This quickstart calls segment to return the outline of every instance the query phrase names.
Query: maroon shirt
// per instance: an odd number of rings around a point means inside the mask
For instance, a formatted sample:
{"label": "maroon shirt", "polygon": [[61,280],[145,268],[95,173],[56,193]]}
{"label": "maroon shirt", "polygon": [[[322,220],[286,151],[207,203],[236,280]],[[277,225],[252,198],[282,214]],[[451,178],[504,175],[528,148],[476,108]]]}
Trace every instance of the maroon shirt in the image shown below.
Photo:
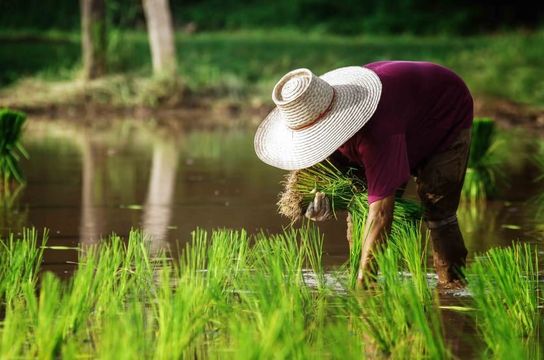
{"label": "maroon shirt", "polygon": [[351,162],[364,168],[368,187],[369,204],[394,194],[395,190],[407,181],[412,173],[430,156],[447,148],[461,130],[471,126],[473,117],[473,100],[467,87],[459,76],[444,67],[426,62],[394,61],[380,61],[363,66],[376,72],[382,83],[382,93],[376,112],[364,127],[337,150]]}

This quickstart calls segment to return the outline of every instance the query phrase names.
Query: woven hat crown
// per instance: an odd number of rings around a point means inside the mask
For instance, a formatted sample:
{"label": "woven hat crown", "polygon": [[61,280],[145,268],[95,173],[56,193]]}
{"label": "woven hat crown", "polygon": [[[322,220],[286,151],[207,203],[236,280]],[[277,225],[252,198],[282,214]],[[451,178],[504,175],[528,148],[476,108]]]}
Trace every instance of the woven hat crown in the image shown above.
{"label": "woven hat crown", "polygon": [[334,96],[334,90],[332,86],[322,79],[316,76],[308,69],[303,68],[291,71],[282,77],[275,86],[272,94],[272,98],[282,116],[281,117],[288,127],[293,130],[298,130],[310,126],[318,120],[331,106]]}

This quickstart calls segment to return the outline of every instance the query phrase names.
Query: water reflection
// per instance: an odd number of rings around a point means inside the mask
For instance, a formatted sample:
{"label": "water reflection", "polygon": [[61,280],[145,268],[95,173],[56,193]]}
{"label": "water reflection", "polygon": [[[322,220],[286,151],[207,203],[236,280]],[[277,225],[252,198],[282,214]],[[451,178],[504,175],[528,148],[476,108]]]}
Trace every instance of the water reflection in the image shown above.
{"label": "water reflection", "polygon": [[162,140],[155,141],[153,145],[153,153],[149,184],[143,214],[143,229],[145,234],[149,235],[152,240],[151,247],[151,252],[155,253],[167,247],[166,239],[171,218],[172,206],[174,198],[175,184],[179,161],[179,148],[173,138],[169,136],[165,136]]}
{"label": "water reflection", "polygon": [[80,236],[80,243],[85,246],[93,244],[98,242],[100,238],[100,234],[99,230],[100,226],[98,223],[100,216],[97,212],[97,207],[95,207],[93,186],[95,177],[95,164],[96,162],[93,150],[93,146],[89,138],[85,136],[79,138],[78,144],[80,149],[82,162],[81,167],[81,220],[79,232]]}
{"label": "water reflection", "polygon": [[[150,235],[153,251],[169,247],[174,250],[190,238],[190,232],[199,226],[208,229],[220,227],[245,228],[252,232],[261,230],[279,232],[288,222],[277,215],[275,204],[284,172],[263,164],[255,157],[253,149],[253,131],[235,128],[207,129],[196,126],[178,130],[159,128],[143,122],[118,121],[107,127],[85,128],[61,122],[30,122],[25,143],[32,157],[22,165],[29,181],[20,199],[21,206],[29,211],[17,222],[1,223],[3,231],[15,230],[25,225],[51,229],[51,244],[72,246],[94,244],[102,237],[113,232],[126,237],[131,227],[142,228]],[[515,181],[517,191],[505,192],[510,201],[494,201],[479,207],[462,207],[459,212],[460,221],[470,253],[480,252],[496,245],[507,245],[518,239],[538,240],[534,235],[535,224],[529,206],[519,200],[535,194],[527,189],[534,183],[524,170]],[[330,266],[346,261],[347,251],[344,216],[340,215],[340,220],[327,222],[320,225],[325,234],[325,260]],[[61,253],[46,255],[46,260],[60,264],[68,258]],[[516,137],[526,141],[528,137]]]}

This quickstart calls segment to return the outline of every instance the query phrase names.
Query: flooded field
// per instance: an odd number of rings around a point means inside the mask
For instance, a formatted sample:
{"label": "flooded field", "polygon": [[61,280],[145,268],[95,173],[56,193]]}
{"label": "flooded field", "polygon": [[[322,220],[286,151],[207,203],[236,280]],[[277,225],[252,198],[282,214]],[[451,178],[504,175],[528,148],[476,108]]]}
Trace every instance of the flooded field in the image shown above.
{"label": "flooded field", "polygon": [[[359,330],[380,345],[378,350],[426,358],[458,357],[464,358],[477,356],[485,347],[480,330],[466,312],[472,308],[468,291],[440,293],[440,327],[432,316],[422,315],[424,306],[436,306],[433,271],[424,265],[407,264],[405,280],[384,278],[376,299],[365,299],[362,305],[346,288],[341,269],[349,258],[344,214],[339,214],[339,219],[320,224],[323,235],[323,255],[307,244],[301,244],[304,260],[292,258],[295,248],[289,248],[300,234],[286,235],[286,248],[266,248],[266,239],[275,239],[272,234],[280,233],[290,223],[277,214],[276,203],[284,172],[260,163],[253,151],[253,131],[241,128],[200,128],[196,126],[161,128],[149,123],[117,121],[110,126],[82,127],[58,121],[30,123],[25,135],[25,145],[32,158],[22,164],[28,182],[13,202],[4,206],[1,218],[2,231],[20,233],[24,227],[47,228],[49,232],[48,248],[44,251],[41,269],[51,271],[64,278],[69,278],[78,267],[80,249],[96,244],[113,233],[125,238],[141,239],[141,235],[130,233],[131,227],[149,235],[149,256],[156,254],[177,258],[188,243],[198,249],[198,239],[208,238],[203,233],[191,234],[197,227],[209,231],[219,228],[246,229],[252,240],[239,233],[218,232],[211,236],[227,241],[216,250],[238,255],[233,262],[218,263],[216,271],[233,271],[237,276],[216,275],[208,258],[207,279],[217,286],[217,314],[195,306],[212,324],[226,314],[240,314],[253,311],[269,316],[258,321],[281,321],[281,315],[256,305],[269,295],[281,312],[299,305],[302,318],[284,312],[302,330],[305,326],[316,327],[310,338],[286,339],[292,333],[278,334],[267,333],[256,323],[256,328],[241,329],[239,324],[226,322],[230,328],[221,331],[203,324],[195,334],[200,340],[188,350],[196,357],[224,355],[230,351],[243,348],[248,357],[260,355],[250,350],[251,342],[232,335],[236,330],[250,337],[256,334],[277,336],[294,351],[311,351],[293,354],[298,358],[315,355],[312,351],[327,351],[328,356],[356,358],[361,349],[360,344],[342,352],[329,351],[330,344],[343,343],[340,336],[353,336]],[[492,257],[480,259],[477,255],[496,247],[516,243],[536,245],[535,255],[540,258],[544,250],[542,205],[536,200],[542,190],[542,184],[535,181],[539,174],[531,155],[535,154],[539,140],[520,132],[501,133],[506,174],[496,199],[476,205],[463,204],[459,212],[459,220],[469,250],[470,274],[476,277],[487,267],[497,266]],[[379,311],[380,301],[387,303],[389,285],[407,292],[394,292],[390,317],[392,322],[403,303],[403,314],[422,336],[407,335],[404,323],[398,319],[398,335],[416,347],[411,350],[397,340],[381,338],[394,335],[394,324],[390,335],[382,322],[373,323],[371,312],[366,323],[352,318],[349,329],[335,319],[349,317],[367,308]],[[160,269],[135,267],[134,273],[168,282],[182,282],[210,301],[208,292],[187,274],[175,273],[162,276]],[[397,262],[413,253],[406,249],[384,256],[382,266],[396,268]],[[258,251],[278,251],[285,264],[272,264]],[[255,242],[260,245],[240,259],[243,246],[230,244],[226,239],[243,244]],[[522,247],[511,253],[495,254],[501,262],[524,253]],[[292,274],[302,271],[305,287],[313,288],[311,296],[299,287],[300,283]],[[190,270],[198,272],[199,258],[184,258]],[[135,307],[127,310],[139,321],[146,321],[141,313],[144,309]],[[252,284],[247,274],[264,271]],[[523,322],[525,331],[532,334],[533,322]],[[137,294],[154,303],[154,293]],[[273,297],[272,284],[285,296]],[[421,307],[411,307],[409,298],[417,299]],[[411,183],[405,196],[416,197]],[[122,340],[129,341],[131,336],[144,338],[148,335],[134,333]],[[74,278],[87,276],[82,266]],[[57,287],[55,281],[49,279],[44,286]],[[219,352],[204,351],[211,343]],[[285,270],[283,275],[274,273],[274,266]],[[238,286],[233,300],[229,286]],[[283,278],[287,284],[295,284],[293,290],[281,284]],[[531,263],[531,254],[524,254],[525,263]],[[314,344],[311,350],[296,341]],[[194,306],[197,298],[183,298]],[[476,293],[474,299],[485,298],[485,293]],[[265,347],[265,338],[253,339]],[[256,319],[247,317],[246,324],[254,323]],[[366,354],[374,354],[373,349],[364,348]],[[444,334],[445,344],[440,339],[439,332]],[[120,315],[104,313],[113,318]],[[122,323],[129,326],[131,318]]]}
{"label": "flooded field", "polygon": [[[253,233],[264,230],[275,234],[289,223],[276,212],[276,204],[284,172],[261,163],[253,151],[253,131],[244,129],[199,129],[196,125],[185,129],[161,129],[149,124],[118,121],[109,127],[83,128],[61,122],[29,124],[24,142],[32,158],[22,164],[28,181],[17,202],[18,213],[4,214],[2,225],[3,232],[19,230],[24,225],[50,229],[50,244],[73,247],[95,243],[112,232],[124,236],[132,228],[140,228],[152,236],[154,249],[175,248],[187,241],[195,228],[244,228]],[[517,240],[540,244],[539,224],[535,220],[535,206],[528,201],[538,195],[541,187],[533,180],[539,175],[525,155],[535,152],[531,139],[516,133],[503,136],[507,147],[513,150],[509,158],[511,174],[504,174],[508,182],[500,192],[498,199],[476,207],[466,205],[459,210],[460,222],[470,254],[481,252],[498,245],[507,245]],[[324,261],[329,265],[337,265],[346,261],[348,249],[345,234],[345,214],[339,214],[339,220],[320,224],[326,235]],[[45,264],[63,271],[69,255],[66,251],[46,253]],[[409,184],[406,196],[416,198],[413,184]]]}

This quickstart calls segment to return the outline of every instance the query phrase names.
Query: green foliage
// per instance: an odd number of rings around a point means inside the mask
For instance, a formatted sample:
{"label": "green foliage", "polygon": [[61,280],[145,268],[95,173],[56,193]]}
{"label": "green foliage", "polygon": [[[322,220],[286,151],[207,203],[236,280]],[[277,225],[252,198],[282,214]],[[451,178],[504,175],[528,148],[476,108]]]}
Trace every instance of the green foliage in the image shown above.
{"label": "green foliage", "polygon": [[[347,0],[340,2],[333,2],[321,0],[284,0],[272,2],[261,0],[244,1],[234,0],[208,0],[200,1],[170,1],[174,21],[178,24],[195,23],[200,30],[255,28],[292,27],[304,30],[317,28],[323,31],[352,34],[361,32],[382,33],[410,32],[415,33],[455,32],[464,34],[517,26],[530,27],[539,24],[539,12],[523,3],[481,2],[451,2],[444,0],[413,0],[407,1],[381,0],[365,1]],[[78,3],[70,0],[28,0],[23,3],[15,0],[5,0],[0,3],[0,23],[4,29],[21,27],[39,29],[78,29],[80,18]],[[130,0],[106,0],[108,19],[111,24],[126,28],[141,27],[144,20],[141,3]]]}
{"label": "green foliage", "polygon": [[495,141],[495,122],[489,118],[475,118],[472,125],[471,144],[466,174],[462,192],[462,198],[472,202],[483,201],[494,194],[496,190],[497,177],[499,173],[500,158],[495,155],[496,147],[501,145]]}
{"label": "green foliage", "polygon": [[[38,285],[37,273],[43,247],[37,245],[35,232],[28,233],[24,239],[6,243],[6,251],[0,251],[3,289],[13,289],[8,301],[3,300],[5,316],[0,327],[0,358],[168,358],[275,358],[279,359],[334,358],[358,359],[368,357],[445,359],[451,357],[442,333],[436,294],[426,280],[426,245],[417,229],[407,226],[392,235],[389,246],[376,254],[381,273],[375,286],[367,291],[350,290],[344,268],[326,272],[321,263],[323,237],[316,227],[308,225],[298,229],[290,228],[276,235],[260,234],[251,238],[244,231],[218,230],[211,232],[196,229],[179,258],[172,259],[163,254],[151,258],[148,246],[150,240],[140,232],[133,230],[125,241],[114,234],[97,246],[80,250],[80,263],[72,278],[62,282],[50,273],[45,273]],[[536,283],[536,255],[520,250],[506,256],[493,251],[483,260],[479,259],[468,275],[478,311],[477,322],[483,332],[495,325],[501,332],[492,339],[493,349],[513,345],[512,339],[537,333],[538,313],[532,288]],[[496,274],[488,272],[489,268],[498,270]],[[503,331],[509,325],[510,335]]]}
{"label": "green foliage", "polygon": [[528,244],[521,245],[517,244],[509,248],[501,248],[493,249],[477,259],[467,270],[469,288],[473,295],[475,305],[477,309],[476,315],[476,322],[486,344],[493,357],[501,359],[516,358],[532,358],[531,351],[538,351],[537,344],[541,319],[538,314],[540,283],[538,277],[538,251]]}
{"label": "green foliage", "polygon": [[[540,79],[544,78],[544,69],[539,64],[543,54],[542,45],[544,32],[465,37],[443,36],[385,36],[367,35],[356,37],[342,37],[294,30],[254,31],[232,33],[176,34],[180,77],[189,93],[198,96],[228,97],[234,100],[257,105],[270,104],[270,92],[275,82],[288,71],[300,67],[306,67],[319,74],[340,66],[354,65],[389,59],[406,59],[438,62],[454,70],[464,79],[475,96],[487,95],[534,105],[544,105],[544,94]],[[26,31],[0,33],[7,45],[0,48],[0,85],[6,85],[31,76],[33,77],[2,92],[3,103],[14,107],[53,104],[65,105],[92,101],[117,105],[131,106],[140,103],[152,104],[165,97],[159,82],[149,80],[151,73],[151,61],[147,36],[143,31],[133,32],[115,30],[111,44],[108,68],[112,73],[122,73],[124,76],[111,76],[91,86],[83,87],[68,80],[77,77],[80,65],[80,41],[77,33],[49,33]],[[175,90],[174,99],[179,93],[179,87],[169,85],[168,89]],[[158,90],[159,95],[154,97],[153,90]]]}
{"label": "green foliage", "polygon": [[[365,184],[349,172],[344,173],[338,169],[329,161],[325,161],[308,168],[291,172],[287,175],[284,184],[284,189],[278,202],[279,212],[295,221],[301,214],[301,209],[305,209],[312,200],[316,191],[322,192],[329,197],[333,210],[348,210],[351,214],[358,213],[362,218],[366,218],[369,207]],[[420,219],[423,211],[419,205],[409,200],[398,198],[395,205],[393,229],[404,221],[416,221]]]}
{"label": "green foliage", "polygon": [[[372,286],[372,291],[366,292],[358,305],[361,313],[361,326],[366,336],[373,341],[380,354],[393,358],[419,358],[423,354],[432,359],[443,359],[451,357],[445,345],[437,309],[438,303],[437,294],[430,288],[426,277],[427,241],[422,241],[422,235],[416,227],[406,225],[393,233],[386,246],[379,249],[375,256],[380,272],[375,284],[370,283],[366,286]],[[355,237],[355,241],[361,242],[360,238]]]}
{"label": "green foliage", "polygon": [[23,113],[6,109],[0,109],[0,175],[3,179],[3,192],[7,194],[10,190],[10,183],[12,179],[20,183],[24,183],[25,179],[19,165],[20,157],[28,158],[28,155],[21,142],[21,138],[24,124],[27,116]]}
{"label": "green foliage", "polygon": [[[34,230],[25,229],[20,237],[10,234],[7,239],[0,239],[0,275],[0,305],[11,303],[21,296],[25,284],[29,284],[33,288],[36,284],[39,266],[43,255],[43,249],[38,242],[38,233]],[[42,245],[48,237],[46,231],[43,235]]]}

